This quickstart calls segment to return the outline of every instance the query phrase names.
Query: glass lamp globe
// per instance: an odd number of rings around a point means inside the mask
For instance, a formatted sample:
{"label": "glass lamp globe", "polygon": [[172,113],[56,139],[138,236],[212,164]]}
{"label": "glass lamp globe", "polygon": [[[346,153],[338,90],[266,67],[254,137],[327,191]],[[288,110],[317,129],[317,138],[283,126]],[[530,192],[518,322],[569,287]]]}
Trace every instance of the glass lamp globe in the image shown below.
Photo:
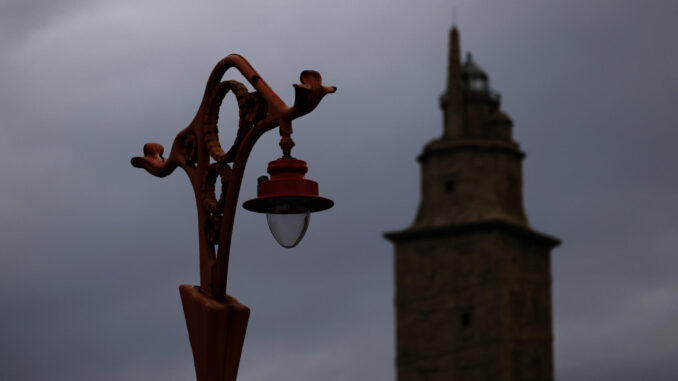
{"label": "glass lamp globe", "polygon": [[289,204],[283,204],[274,207],[266,213],[266,217],[269,228],[276,241],[282,246],[286,248],[293,248],[302,240],[308,227],[310,219],[310,210],[303,208],[296,208]]}

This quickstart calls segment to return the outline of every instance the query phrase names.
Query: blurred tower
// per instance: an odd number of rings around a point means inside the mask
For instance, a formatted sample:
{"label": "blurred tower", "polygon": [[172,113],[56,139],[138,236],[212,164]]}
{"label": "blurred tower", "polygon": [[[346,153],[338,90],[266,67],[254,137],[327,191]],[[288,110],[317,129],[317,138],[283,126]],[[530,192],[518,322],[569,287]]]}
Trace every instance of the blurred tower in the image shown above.
{"label": "blurred tower", "polygon": [[487,75],[473,60],[469,53],[461,63],[458,29],[451,29],[447,88],[440,101],[444,116],[443,136],[427,144],[418,158],[422,169],[421,200],[415,222],[406,230],[384,234],[395,245],[397,381],[553,380],[550,252],[560,241],[531,229],[524,212],[522,194],[522,161],[525,156],[512,137],[512,121],[500,108],[500,96],[490,89]]}

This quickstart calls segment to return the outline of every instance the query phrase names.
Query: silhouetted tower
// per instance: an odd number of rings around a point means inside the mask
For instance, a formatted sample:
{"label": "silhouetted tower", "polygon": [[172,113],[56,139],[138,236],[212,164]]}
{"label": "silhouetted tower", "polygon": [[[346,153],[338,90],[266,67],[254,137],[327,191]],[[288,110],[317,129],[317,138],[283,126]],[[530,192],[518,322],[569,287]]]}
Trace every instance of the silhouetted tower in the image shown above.
{"label": "silhouetted tower", "polygon": [[487,75],[473,60],[469,53],[461,63],[458,31],[454,26],[450,32],[449,61],[447,89],[440,102],[444,115],[444,131],[442,136],[426,145],[418,159],[422,167],[421,200],[415,222],[406,230],[385,234],[395,244],[397,381],[553,380],[550,250],[559,244],[558,240],[535,231],[529,225],[523,208],[521,163],[525,155],[512,137],[512,121],[500,108],[500,96],[490,89]]}

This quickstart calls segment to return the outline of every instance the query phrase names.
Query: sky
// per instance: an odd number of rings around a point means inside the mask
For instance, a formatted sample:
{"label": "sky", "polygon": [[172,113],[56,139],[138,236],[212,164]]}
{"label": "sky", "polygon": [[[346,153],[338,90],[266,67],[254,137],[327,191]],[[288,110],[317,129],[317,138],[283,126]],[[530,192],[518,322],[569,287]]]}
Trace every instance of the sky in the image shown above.
{"label": "sky", "polygon": [[[309,163],[308,177],[319,182],[321,194],[335,200],[334,209],[313,215],[305,239],[292,251],[279,247],[269,232],[264,217],[238,208],[231,254],[228,292],[252,309],[239,374],[240,380],[394,380],[393,247],[380,234],[405,228],[413,221],[419,199],[419,167],[415,160],[424,144],[442,134],[442,115],[436,106],[446,80],[447,38],[455,6],[462,45],[490,75],[491,86],[502,94],[503,109],[514,119],[514,136],[528,156],[524,162],[525,206],[532,227],[563,240],[552,256],[555,372],[557,380],[678,380],[678,263],[677,142],[678,98],[678,5],[675,1],[573,0],[459,1],[333,0],[245,1],[160,1],[0,0],[0,371],[2,380],[189,380],[195,375],[177,286],[199,282],[196,213],[192,189],[181,169],[161,180],[131,166],[128,159],[142,154],[142,144],[155,140],[169,148],[177,132],[192,120],[215,62],[230,53],[242,53],[288,105],[302,69],[319,70],[325,84],[339,87],[312,113],[294,121],[295,155]],[[256,179],[279,154],[275,131],[260,139],[247,165],[240,202],[255,196]],[[227,96],[220,119],[221,142],[232,140],[236,122],[236,102]],[[230,71],[226,78],[243,79]]]}

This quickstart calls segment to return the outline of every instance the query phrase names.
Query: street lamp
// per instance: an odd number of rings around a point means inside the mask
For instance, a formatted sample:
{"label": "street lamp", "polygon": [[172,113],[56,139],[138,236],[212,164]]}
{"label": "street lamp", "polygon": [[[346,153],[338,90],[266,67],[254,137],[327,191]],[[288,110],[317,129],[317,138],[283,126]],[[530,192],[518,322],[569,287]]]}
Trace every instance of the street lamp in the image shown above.
{"label": "street lamp", "polygon": [[[235,381],[250,310],[226,293],[228,263],[235,213],[243,175],[247,160],[255,143],[263,133],[279,126],[282,157],[269,163],[268,172],[272,178],[260,177],[257,189],[257,197],[244,203],[245,209],[266,214],[269,227],[275,238],[284,247],[290,248],[298,244],[307,229],[310,213],[327,209],[333,206],[333,201],[319,196],[317,183],[303,176],[307,171],[306,162],[290,156],[293,145],[291,121],[312,111],[326,94],[335,92],[337,88],[323,86],[319,72],[306,70],[301,73],[301,84],[295,84],[295,100],[293,106],[287,106],[243,57],[238,55],[228,55],[217,64],[210,75],[201,104],[192,122],[177,134],[168,157],[163,157],[164,147],[157,143],[148,143],[143,147],[144,156],[131,159],[132,165],[159,177],[165,177],[179,167],[185,170],[193,187],[198,213],[200,272],[200,286],[181,285],[180,290],[198,381]],[[229,91],[236,95],[239,111],[239,126],[233,146],[227,151],[223,150],[219,141],[217,124],[222,101]],[[255,92],[249,92],[243,84],[232,80],[222,81],[223,74],[231,67],[236,68],[254,88]],[[221,184],[220,197],[216,196],[217,178]]]}

